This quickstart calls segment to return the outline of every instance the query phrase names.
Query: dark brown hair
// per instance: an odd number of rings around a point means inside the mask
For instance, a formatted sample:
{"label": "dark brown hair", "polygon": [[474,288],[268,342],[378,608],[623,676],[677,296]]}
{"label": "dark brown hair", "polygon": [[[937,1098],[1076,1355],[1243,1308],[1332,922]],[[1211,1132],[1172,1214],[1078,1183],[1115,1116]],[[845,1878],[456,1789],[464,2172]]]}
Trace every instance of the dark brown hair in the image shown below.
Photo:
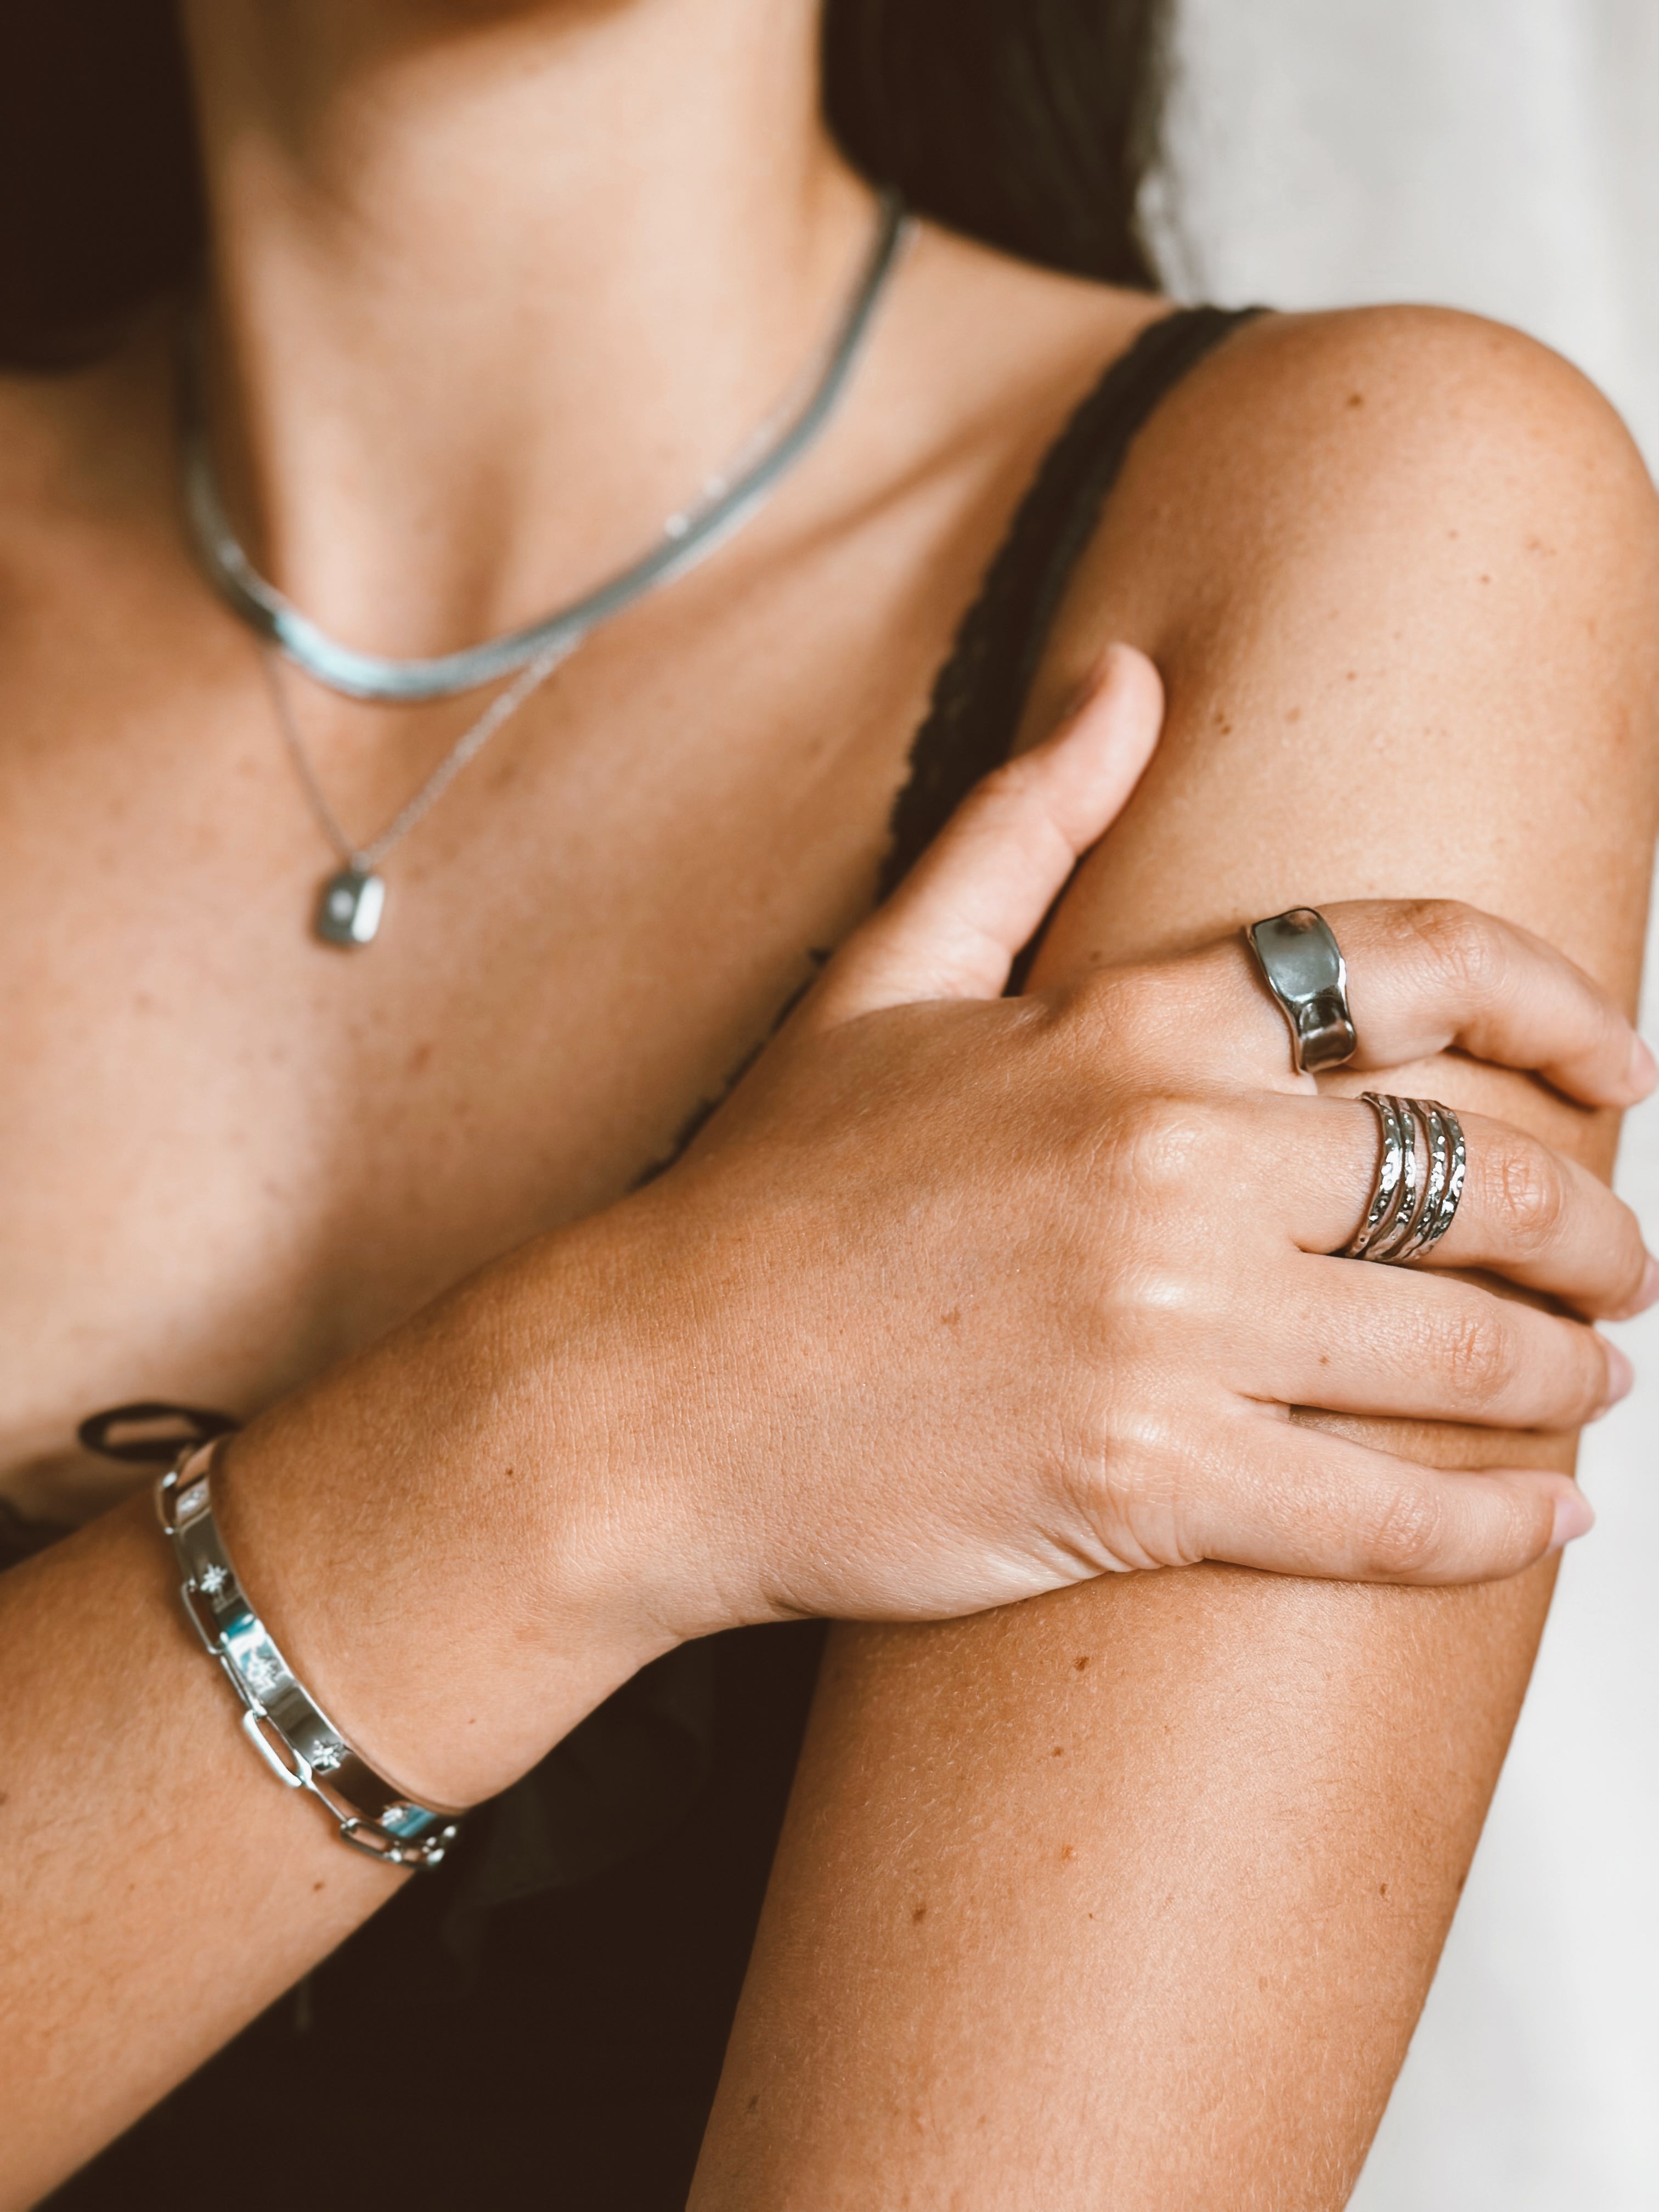
{"label": "dark brown hair", "polygon": [[849,156],[873,179],[897,185],[917,210],[1029,260],[1111,282],[1149,287],[1156,280],[1135,217],[1140,185],[1156,150],[1164,76],[1165,0],[828,0],[824,21],[825,100],[830,120]]}
{"label": "dark brown hair", "polygon": [[[874,179],[898,186],[919,210],[1030,260],[1109,281],[1147,285],[1152,275],[1134,220],[1138,189],[1154,149],[1162,77],[1164,0],[827,0],[824,23],[825,96],[830,121],[851,158]],[[201,247],[202,211],[184,63],[170,0],[0,0],[0,359],[47,367],[94,354],[140,301],[190,273]]]}

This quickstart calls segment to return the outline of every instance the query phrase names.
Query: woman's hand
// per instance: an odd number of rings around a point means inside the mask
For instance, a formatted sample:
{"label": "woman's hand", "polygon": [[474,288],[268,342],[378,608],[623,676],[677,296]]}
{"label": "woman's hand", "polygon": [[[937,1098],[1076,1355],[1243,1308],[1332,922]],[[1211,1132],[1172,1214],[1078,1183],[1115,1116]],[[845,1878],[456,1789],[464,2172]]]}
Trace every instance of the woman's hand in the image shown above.
{"label": "woman's hand", "polygon": [[[683,1404],[670,1617],[682,1632],[781,1612],[922,1619],[989,1607],[1104,1571],[1214,1559],[1319,1577],[1435,1583],[1510,1576],[1589,1525],[1589,1509],[1568,1478],[1528,1469],[1447,1474],[1289,1420],[1290,1407],[1573,1429],[1623,1395],[1626,1364],[1586,1323],[1457,1279],[1450,1270],[1488,1270],[1593,1318],[1630,1314],[1655,1295],[1654,1271],[1630,1212],[1588,1173],[1521,1132],[1468,1115],[1468,1179],[1454,1227],[1421,1268],[1328,1258],[1362,1219],[1378,1150],[1371,1109],[1291,1073],[1285,1027],[1237,937],[1183,958],[1103,973],[1073,992],[1002,1000],[1008,969],[1082,852],[1120,808],[1157,727],[1157,678],[1140,656],[1121,652],[1071,727],[988,781],[890,904],[854,938],[685,1162],[657,1188],[697,1311],[694,1389]],[[1404,1065],[1453,1045],[1483,1060],[1531,1070],[1589,1105],[1626,1106],[1651,1087],[1652,1066],[1620,1013],[1588,978],[1528,934],[1458,905],[1358,902],[1325,909],[1347,957],[1361,1068]]]}
{"label": "woman's hand", "polygon": [[[1100,973],[1079,989],[1003,999],[1009,969],[1084,853],[1121,809],[1157,740],[1163,702],[1151,663],[1120,648],[1067,727],[982,785],[891,901],[856,934],[680,1164],[609,1212],[524,1247],[252,1427],[227,1455],[222,1513],[245,1581],[291,1659],[347,1733],[416,1794],[462,1804],[503,1786],[638,1665],[683,1638],[784,1614],[914,1620],[971,1613],[1104,1572],[1214,1559],[1303,1575],[1434,1583],[1512,1575],[1589,1522],[1570,1479],[1528,1468],[1449,1474],[1291,1421],[1291,1407],[1567,1429],[1597,1415],[1628,1373],[1586,1321],[1631,1312],[1652,1297],[1651,1268],[1629,1211],[1584,1171],[1518,1131],[1468,1115],[1468,1177],[1455,1224],[1426,1265],[1397,1268],[1325,1257],[1358,1227],[1377,1157],[1371,1109],[1291,1074],[1285,1030],[1237,936],[1182,958]],[[1446,1047],[1533,1070],[1588,1105],[1626,1106],[1651,1087],[1651,1067],[1625,1019],[1588,978],[1525,933],[1458,906],[1363,902],[1326,908],[1347,957],[1362,1066],[1397,1066]],[[1576,1320],[1456,1278],[1483,1269],[1569,1306]]]}

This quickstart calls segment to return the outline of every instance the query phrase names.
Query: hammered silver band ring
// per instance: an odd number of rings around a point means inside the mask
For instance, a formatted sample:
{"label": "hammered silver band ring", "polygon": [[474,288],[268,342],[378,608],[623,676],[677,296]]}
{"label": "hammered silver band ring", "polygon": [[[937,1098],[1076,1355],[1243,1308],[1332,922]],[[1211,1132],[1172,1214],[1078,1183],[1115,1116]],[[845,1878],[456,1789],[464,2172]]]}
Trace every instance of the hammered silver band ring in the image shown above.
{"label": "hammered silver band ring", "polygon": [[1459,1118],[1442,1103],[1367,1092],[1361,1096],[1376,1117],[1380,1137],[1379,1158],[1364,1216],[1355,1236],[1334,1255],[1395,1265],[1425,1255],[1449,1231],[1461,1200],[1467,1168],[1467,1144]]}

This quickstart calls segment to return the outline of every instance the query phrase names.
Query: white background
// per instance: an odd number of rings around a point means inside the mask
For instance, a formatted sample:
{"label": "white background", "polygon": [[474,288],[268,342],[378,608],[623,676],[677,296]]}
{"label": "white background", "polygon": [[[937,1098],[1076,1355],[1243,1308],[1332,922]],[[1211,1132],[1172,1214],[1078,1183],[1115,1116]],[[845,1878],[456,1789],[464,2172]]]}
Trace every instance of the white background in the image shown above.
{"label": "white background", "polygon": [[[1611,394],[1659,466],[1659,0],[1182,0],[1170,160],[1151,201],[1165,276],[1182,295],[1297,307],[1412,298],[1468,307],[1522,326],[1570,356]],[[1659,1312],[1619,1333],[1639,1369],[1637,1391],[1586,1443],[1581,1473],[1600,1514],[1598,1530],[1568,1558],[1532,1692],[1435,1988],[1358,2193],[1355,2212],[1659,2212]],[[1627,1124],[1620,1184],[1659,1240],[1659,1104]],[[1650,944],[1650,1036],[1659,1017],[1659,941]]]}

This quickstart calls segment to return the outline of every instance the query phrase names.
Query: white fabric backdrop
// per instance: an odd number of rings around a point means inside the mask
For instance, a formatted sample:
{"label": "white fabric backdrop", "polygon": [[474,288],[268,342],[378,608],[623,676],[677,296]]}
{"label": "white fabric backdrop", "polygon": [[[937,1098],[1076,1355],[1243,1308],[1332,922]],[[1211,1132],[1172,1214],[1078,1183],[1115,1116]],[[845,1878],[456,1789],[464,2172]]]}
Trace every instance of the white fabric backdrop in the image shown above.
{"label": "white fabric backdrop", "polygon": [[[1571,357],[1609,392],[1659,465],[1659,0],[1182,0],[1170,161],[1151,204],[1166,275],[1182,295],[1295,307],[1414,298],[1468,307],[1528,328]],[[1586,1443],[1582,1474],[1601,1515],[1597,1532],[1568,1559],[1532,1692],[1436,1985],[1354,2205],[1357,2212],[1659,2212],[1659,1312],[1620,1333],[1639,1369],[1637,1391]],[[1627,1125],[1620,1184],[1659,1239],[1659,1105]],[[1650,945],[1650,1036],[1659,1011],[1659,940]]]}

